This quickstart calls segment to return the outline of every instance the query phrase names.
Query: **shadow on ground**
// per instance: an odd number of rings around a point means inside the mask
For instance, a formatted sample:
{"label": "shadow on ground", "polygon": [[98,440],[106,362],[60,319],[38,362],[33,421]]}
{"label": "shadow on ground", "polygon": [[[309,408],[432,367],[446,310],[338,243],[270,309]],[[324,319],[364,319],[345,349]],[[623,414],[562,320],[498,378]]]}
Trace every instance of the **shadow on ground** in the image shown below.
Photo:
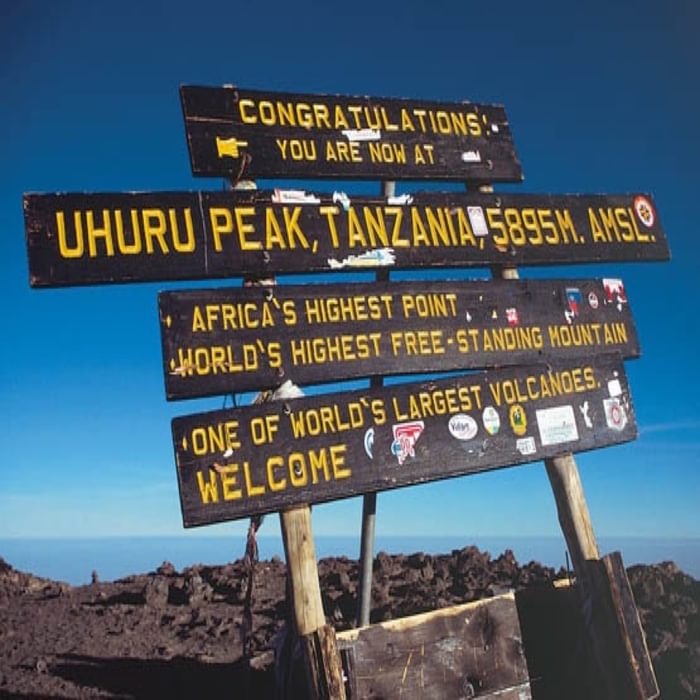
{"label": "shadow on ground", "polygon": [[131,698],[154,698],[158,697],[181,698],[271,698],[273,691],[273,673],[251,669],[246,660],[230,663],[213,663],[178,657],[166,660],[150,660],[127,658],[115,658],[109,659],[86,656],[68,655],[61,658],[60,662],[52,664],[51,673],[86,689],[91,689]]}

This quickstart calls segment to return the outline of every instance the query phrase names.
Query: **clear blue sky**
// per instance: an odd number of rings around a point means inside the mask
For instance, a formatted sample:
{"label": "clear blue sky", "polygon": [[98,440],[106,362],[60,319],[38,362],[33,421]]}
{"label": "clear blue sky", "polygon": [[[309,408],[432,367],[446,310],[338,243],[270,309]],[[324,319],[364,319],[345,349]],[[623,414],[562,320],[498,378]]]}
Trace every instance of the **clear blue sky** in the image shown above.
{"label": "clear blue sky", "polygon": [[[644,356],[627,366],[642,436],[633,444],[581,455],[578,460],[597,534],[700,537],[700,383],[698,379],[698,167],[700,160],[698,77],[700,13],[696,2],[503,2],[311,2],[219,3],[174,1],[158,3],[26,2],[5,5],[0,32],[0,228],[3,240],[0,275],[3,310],[0,368],[2,463],[0,470],[0,537],[181,534],[182,528],[170,434],[171,417],[222,406],[220,399],[166,403],[163,386],[155,292],[183,285],[152,284],[37,291],[29,289],[21,198],[23,192],[220,189],[220,181],[191,177],[178,96],[178,85],[235,83],[248,88],[499,102],[506,106],[525,175],[522,192],[653,192],[671,245],[672,263],[587,266],[546,270],[548,276],[619,276],[624,279],[639,331]],[[377,525],[379,534],[549,535],[559,533],[554,503],[542,463],[380,494]],[[359,533],[361,502],[355,498],[314,509],[316,534]],[[199,529],[196,534],[241,532],[246,522]]]}

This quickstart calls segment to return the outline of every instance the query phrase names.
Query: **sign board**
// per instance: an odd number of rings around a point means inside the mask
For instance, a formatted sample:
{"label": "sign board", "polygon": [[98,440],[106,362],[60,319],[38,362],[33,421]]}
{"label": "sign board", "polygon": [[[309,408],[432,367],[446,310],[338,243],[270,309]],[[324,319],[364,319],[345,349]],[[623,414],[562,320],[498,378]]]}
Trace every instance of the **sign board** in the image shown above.
{"label": "sign board", "polygon": [[288,378],[300,384],[342,380],[373,375],[403,374],[510,365],[615,351],[626,357],[639,356],[639,345],[622,281],[618,279],[590,280],[446,282],[412,282],[215,289],[159,293],[159,304],[166,394],[170,400],[277,387]]}
{"label": "sign board", "polygon": [[276,178],[325,178],[413,180],[440,179],[478,182],[519,181],[523,178],[503,106],[386,98],[266,92],[228,87],[182,86],[180,92],[193,174],[239,179]]}
{"label": "sign board", "polygon": [[477,698],[481,700],[532,700],[528,669],[515,594],[511,592],[499,596],[345,631],[338,633],[338,643],[347,680],[346,693],[348,700],[401,697],[452,700],[456,698]]}
{"label": "sign board", "polygon": [[443,380],[284,400],[173,419],[172,428],[184,525],[189,527],[278,511],[295,505],[321,502],[507,466],[630,441],[637,431],[622,359],[615,355],[576,361],[506,368]]}
{"label": "sign board", "polygon": [[391,197],[308,193],[295,190],[268,191],[69,194],[28,194],[23,197],[31,284],[37,288],[102,283],[213,278],[295,272],[533,264],[562,264],[607,261],[668,260],[669,252],[655,205],[649,195],[551,195],[456,193],[429,193]]}

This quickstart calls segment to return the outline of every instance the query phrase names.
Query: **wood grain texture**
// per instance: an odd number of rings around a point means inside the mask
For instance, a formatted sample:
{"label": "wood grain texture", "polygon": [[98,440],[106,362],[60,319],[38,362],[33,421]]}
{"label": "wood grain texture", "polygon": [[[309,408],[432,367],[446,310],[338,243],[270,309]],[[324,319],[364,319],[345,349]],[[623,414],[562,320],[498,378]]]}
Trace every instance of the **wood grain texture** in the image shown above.
{"label": "wood grain texture", "polygon": [[31,286],[42,287],[187,279],[224,278],[239,275],[265,276],[277,273],[339,270],[559,264],[606,261],[667,260],[669,252],[660,218],[650,194],[571,195],[468,193],[417,193],[398,200],[382,196],[342,195],[338,193],[304,193],[303,197],[284,191],[25,194],[23,201]]}
{"label": "wood grain texture", "polygon": [[288,571],[288,578],[298,634],[303,636],[314,632],[325,625],[325,618],[322,603],[313,536],[311,526],[311,516],[310,509],[306,504],[279,513]]}
{"label": "wood grain texture", "polygon": [[299,384],[319,383],[362,377],[493,367],[577,357],[581,355],[616,352],[627,358],[639,356],[639,346],[629,304],[610,292],[603,280],[563,280],[504,282],[413,282],[216,289],[159,293],[159,309],[166,394],[170,400],[271,388],[291,377]]}
{"label": "wood grain texture", "polygon": [[545,459],[545,465],[555,499],[559,520],[576,573],[583,571],[586,560],[599,558],[599,552],[578,468],[572,453]]}
{"label": "wood grain texture", "polygon": [[339,633],[338,637],[349,679],[349,698],[423,698],[432,700],[460,698],[511,698],[515,700],[527,700],[531,697],[528,674],[514,594],[510,593],[486,600]]}
{"label": "wood grain texture", "polygon": [[659,696],[659,689],[627,575],[619,551],[599,559],[589,560],[584,563],[581,575],[586,603],[586,608],[589,612],[587,619],[587,627],[601,680],[600,696],[606,700],[653,700]]}
{"label": "wood grain texture", "polygon": [[334,628],[330,625],[325,625],[317,630],[301,638],[304,659],[310,698],[314,700],[345,700],[346,696],[342,665]]}

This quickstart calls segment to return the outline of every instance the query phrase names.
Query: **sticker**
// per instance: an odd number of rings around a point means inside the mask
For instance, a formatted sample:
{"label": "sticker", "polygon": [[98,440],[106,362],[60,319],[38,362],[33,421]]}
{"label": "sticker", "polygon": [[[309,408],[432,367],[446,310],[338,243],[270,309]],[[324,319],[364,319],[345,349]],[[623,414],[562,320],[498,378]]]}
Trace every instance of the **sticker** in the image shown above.
{"label": "sticker", "polygon": [[518,312],[516,308],[506,308],[506,318],[508,323],[511,327],[519,325],[520,321]]}
{"label": "sticker", "polygon": [[274,203],[287,204],[319,204],[320,200],[318,197],[312,194],[308,194],[303,190],[289,190],[275,189],[272,195],[271,201]]}
{"label": "sticker", "polygon": [[383,248],[356,255],[351,255],[340,261],[330,257],[327,261],[331,269],[341,269],[345,267],[366,267],[391,266],[395,264],[395,258],[393,248]]}
{"label": "sticker", "polygon": [[612,429],[617,431],[621,431],[625,428],[627,421],[626,411],[618,398],[603,399],[604,410],[605,412],[607,426]]}
{"label": "sticker", "polygon": [[592,429],[593,425],[592,421],[589,415],[589,402],[585,401],[582,405],[579,406],[579,410],[583,418],[585,424],[587,428]]}
{"label": "sticker", "polygon": [[350,199],[345,192],[340,192],[334,191],[332,198],[333,203],[340,203],[342,207],[345,211],[349,210],[351,203]]}
{"label": "sticker", "polygon": [[387,204],[391,206],[404,205],[410,205],[413,201],[413,196],[410,194],[401,194],[403,195],[391,196],[387,198]]}
{"label": "sticker", "polygon": [[364,448],[366,453],[370,459],[373,459],[373,449],[374,445],[375,433],[374,427],[370,427],[366,432],[364,438]]}
{"label": "sticker", "polygon": [[580,312],[580,308],[582,301],[582,295],[579,288],[566,288],[566,297],[569,309],[573,316],[574,317],[578,317]]}
{"label": "sticker", "polygon": [[599,306],[599,301],[598,296],[594,293],[596,292],[591,291],[588,295],[588,300],[589,306],[593,309],[597,309]]}
{"label": "sticker", "polygon": [[476,206],[468,206],[467,211],[472,230],[475,237],[483,237],[489,234],[488,228],[482,207]]}
{"label": "sticker", "polygon": [[461,158],[463,162],[468,163],[481,163],[481,153],[477,150],[472,150],[470,151],[463,152]]}
{"label": "sticker", "polygon": [[391,446],[391,451],[398,459],[399,465],[403,464],[407,457],[415,457],[415,446],[424,429],[424,421],[412,421],[410,422],[397,424],[392,427],[393,431],[394,441]]}
{"label": "sticker", "polygon": [[640,221],[645,227],[650,228],[654,225],[655,219],[655,213],[652,205],[649,200],[642,196],[638,196],[634,198],[633,203],[636,214]]}
{"label": "sticker", "polygon": [[466,414],[457,414],[450,417],[448,427],[451,434],[456,439],[464,441],[470,440],[477,434],[478,430],[477,422],[470,416]]}
{"label": "sticker", "polygon": [[572,405],[566,405],[544,409],[536,410],[536,416],[541,442],[543,446],[555,445],[578,440],[579,439],[574,410]]}
{"label": "sticker", "polygon": [[622,304],[626,304],[627,300],[626,295],[622,281],[620,279],[608,278],[603,279],[603,284],[606,296],[607,303],[611,303],[618,302],[618,309],[620,309]]}
{"label": "sticker", "polygon": [[368,128],[362,129],[351,129],[343,130],[342,133],[349,141],[354,142],[375,141],[381,139],[381,131],[376,129]]}
{"label": "sticker", "polygon": [[510,424],[513,431],[516,435],[521,436],[525,435],[527,428],[527,420],[524,409],[518,403],[510,407],[509,418]]}
{"label": "sticker", "polygon": [[520,454],[524,456],[528,456],[536,453],[536,445],[534,437],[527,437],[525,438],[521,438],[516,441],[516,447]]}
{"label": "sticker", "polygon": [[483,425],[489,435],[495,435],[499,432],[501,423],[499,414],[493,406],[487,406],[484,410],[482,416]]}
{"label": "sticker", "polygon": [[622,393],[622,388],[619,379],[613,379],[608,382],[608,389],[610,397],[619,397]]}

